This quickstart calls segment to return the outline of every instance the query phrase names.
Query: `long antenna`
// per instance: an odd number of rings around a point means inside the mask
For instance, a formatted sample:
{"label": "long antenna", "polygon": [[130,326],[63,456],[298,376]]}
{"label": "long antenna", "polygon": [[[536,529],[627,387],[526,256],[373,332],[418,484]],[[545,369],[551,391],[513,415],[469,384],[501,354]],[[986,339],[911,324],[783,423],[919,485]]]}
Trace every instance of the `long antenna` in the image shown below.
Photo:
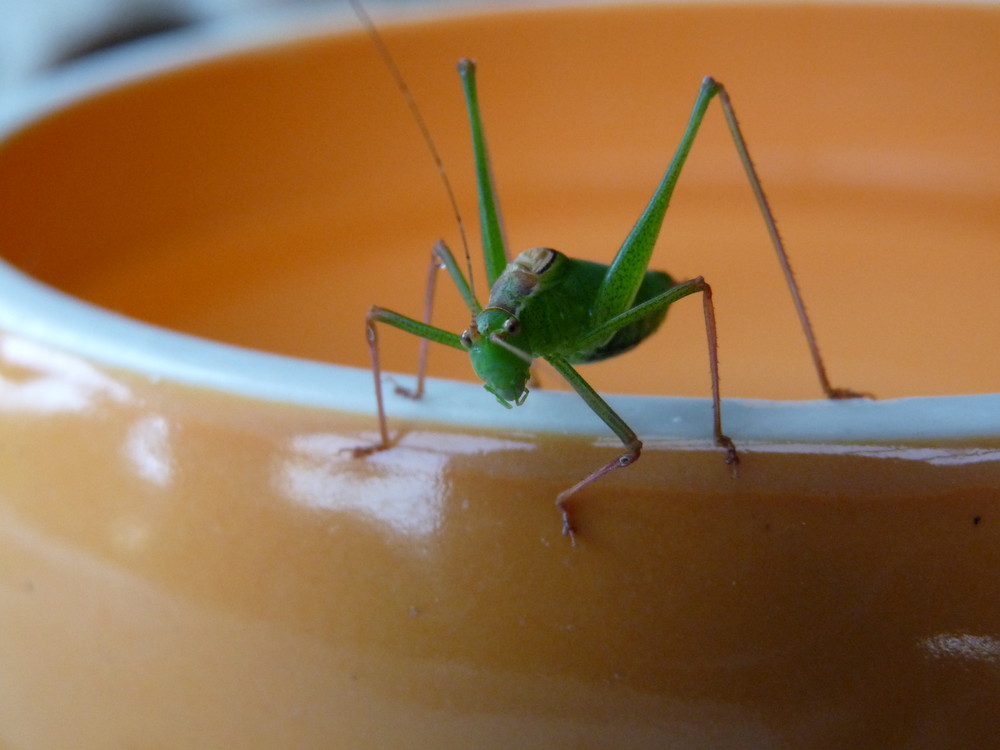
{"label": "long antenna", "polygon": [[416,123],[433,160],[444,187],[457,224],[466,260],[469,284],[470,288],[474,289],[470,251],[464,224],[454,191],[446,171],[438,149],[420,109],[417,104],[407,83],[388,48],[360,0],[347,0],[365,29],[392,77]]}

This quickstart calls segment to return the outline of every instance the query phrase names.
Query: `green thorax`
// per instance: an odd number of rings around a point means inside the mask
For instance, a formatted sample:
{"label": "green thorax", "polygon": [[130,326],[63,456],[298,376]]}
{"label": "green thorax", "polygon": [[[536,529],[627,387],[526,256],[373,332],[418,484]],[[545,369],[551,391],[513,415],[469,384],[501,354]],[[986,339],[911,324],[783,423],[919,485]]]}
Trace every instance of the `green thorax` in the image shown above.
{"label": "green thorax", "polygon": [[[563,253],[547,248],[535,248],[522,252],[509,264],[493,286],[487,306],[477,319],[481,329],[494,325],[498,317],[514,316],[519,324],[517,334],[508,340],[532,357],[559,355],[574,363],[597,361],[627,351],[654,332],[665,316],[665,310],[653,314],[624,327],[605,341],[581,351],[580,340],[602,322],[593,319],[592,306],[599,287],[608,270],[608,265],[566,257]],[[674,282],[664,272],[648,271],[630,307],[670,289]]]}

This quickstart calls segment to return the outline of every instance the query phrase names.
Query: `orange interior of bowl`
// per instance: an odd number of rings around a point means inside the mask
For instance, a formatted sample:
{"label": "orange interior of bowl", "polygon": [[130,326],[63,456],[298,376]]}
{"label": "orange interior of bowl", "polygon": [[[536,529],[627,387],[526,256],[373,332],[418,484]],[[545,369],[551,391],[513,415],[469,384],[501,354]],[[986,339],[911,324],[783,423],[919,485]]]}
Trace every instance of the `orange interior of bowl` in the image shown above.
{"label": "orange interior of bowl", "polygon": [[[477,270],[480,266],[471,154],[455,60],[472,55],[480,62],[480,94],[511,248],[551,246],[575,256],[609,262],[664,171],[680,137],[701,77],[710,73],[728,86],[788,246],[833,382],[886,397],[995,391],[1000,363],[996,294],[1000,183],[999,99],[982,94],[998,86],[997,15],[980,9],[735,7],[719,5],[544,12],[383,30],[441,149],[467,222]],[[21,268],[67,292],[141,319],[219,340],[323,361],[368,366],[361,321],[371,303],[419,317],[430,248],[438,236],[460,248],[454,217],[416,126],[366,36],[306,41],[173,73],[102,96],[49,118],[6,145],[0,164],[5,209],[0,215],[5,254]],[[719,111],[711,112],[679,184],[651,265],[684,279],[702,274],[716,289],[724,395],[782,399],[820,397],[798,321]],[[691,300],[675,305],[662,332],[632,354],[584,370],[599,390],[706,396],[708,381],[701,307]],[[416,343],[403,334],[386,334],[385,356],[389,370],[413,371]],[[434,322],[459,333],[469,318],[456,294],[440,291]],[[472,379],[464,354],[446,351],[432,355],[432,374]],[[554,373],[542,382],[560,388]]]}

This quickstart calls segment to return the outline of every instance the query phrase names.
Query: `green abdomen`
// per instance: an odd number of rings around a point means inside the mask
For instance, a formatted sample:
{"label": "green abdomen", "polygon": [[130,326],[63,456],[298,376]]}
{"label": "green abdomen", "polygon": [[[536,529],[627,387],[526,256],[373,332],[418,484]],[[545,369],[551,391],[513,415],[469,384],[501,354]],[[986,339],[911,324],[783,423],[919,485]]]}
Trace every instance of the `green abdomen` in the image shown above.
{"label": "green abdomen", "polygon": [[[600,361],[629,351],[655,332],[665,319],[667,308],[665,307],[658,311],[636,321],[619,330],[606,344],[588,353],[583,352],[573,357],[570,361],[577,364]],[[647,271],[637,295],[634,305],[661,294],[674,286],[674,282],[666,273],[657,271]]]}

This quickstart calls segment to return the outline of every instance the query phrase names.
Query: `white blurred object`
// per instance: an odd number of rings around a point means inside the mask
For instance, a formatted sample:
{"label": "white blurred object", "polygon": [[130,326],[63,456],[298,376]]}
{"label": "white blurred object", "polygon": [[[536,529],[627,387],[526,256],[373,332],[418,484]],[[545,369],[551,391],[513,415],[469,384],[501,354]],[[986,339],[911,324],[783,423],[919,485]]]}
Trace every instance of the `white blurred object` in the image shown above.
{"label": "white blurred object", "polygon": [[0,90],[11,88],[36,74],[84,51],[155,31],[252,11],[271,6],[316,3],[321,0],[0,0]]}

